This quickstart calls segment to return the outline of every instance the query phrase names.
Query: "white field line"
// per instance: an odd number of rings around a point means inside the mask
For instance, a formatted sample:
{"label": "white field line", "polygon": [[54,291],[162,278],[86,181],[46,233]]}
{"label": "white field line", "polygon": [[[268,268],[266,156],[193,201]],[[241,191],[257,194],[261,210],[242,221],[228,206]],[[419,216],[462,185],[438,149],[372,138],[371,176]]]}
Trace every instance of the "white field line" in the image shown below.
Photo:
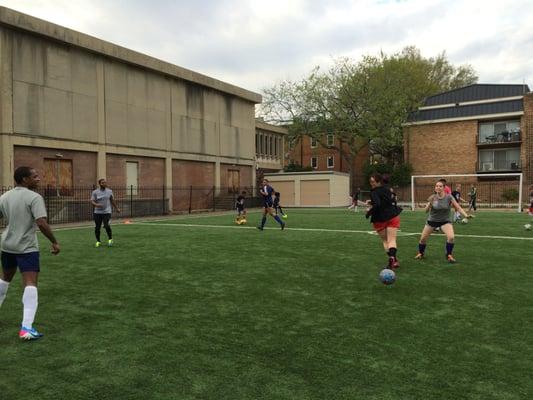
{"label": "white field line", "polygon": [[[256,227],[248,226],[215,225],[199,224],[183,224],[163,223],[141,222],[132,222],[132,225],[146,225],[169,226],[187,227],[196,228],[208,228],[231,229],[257,229]],[[376,231],[356,230],[330,229],[314,228],[289,228],[289,227],[284,230],[297,231],[326,232],[343,233],[359,233],[376,235]],[[519,240],[529,240],[533,241],[533,237],[519,237],[501,236],[479,235],[455,234],[455,237],[490,239]],[[420,235],[420,232],[404,232],[400,231],[397,236],[416,236]],[[264,230],[280,230],[279,226],[275,228],[271,227],[265,227]],[[437,235],[441,236],[445,237],[445,235]]]}

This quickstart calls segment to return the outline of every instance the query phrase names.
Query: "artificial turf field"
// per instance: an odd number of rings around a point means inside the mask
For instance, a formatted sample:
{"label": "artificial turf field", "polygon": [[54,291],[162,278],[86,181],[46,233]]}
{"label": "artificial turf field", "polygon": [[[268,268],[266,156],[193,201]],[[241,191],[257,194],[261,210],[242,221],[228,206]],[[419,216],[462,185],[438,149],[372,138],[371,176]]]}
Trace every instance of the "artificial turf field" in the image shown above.
{"label": "artificial turf field", "polygon": [[[38,310],[35,325],[46,337],[36,342],[21,342],[16,335],[22,314],[20,278],[13,282],[0,312],[0,400],[28,399],[361,399],[533,399],[533,231],[523,230],[530,217],[513,212],[480,212],[468,225],[456,225],[456,265],[445,263],[443,234],[430,236],[425,261],[413,260],[425,216],[423,212],[403,212],[400,237],[398,281],[389,289],[376,279],[386,260],[378,237],[368,233],[372,228],[362,214],[339,210],[288,210],[287,229],[282,232],[270,218],[263,233],[254,228],[261,216],[251,212],[247,226],[234,226],[233,214],[185,217],[125,225],[114,221],[115,247],[94,248],[92,227],[55,231],[63,250],[56,258],[42,251]],[[41,235],[42,250],[49,247]]]}

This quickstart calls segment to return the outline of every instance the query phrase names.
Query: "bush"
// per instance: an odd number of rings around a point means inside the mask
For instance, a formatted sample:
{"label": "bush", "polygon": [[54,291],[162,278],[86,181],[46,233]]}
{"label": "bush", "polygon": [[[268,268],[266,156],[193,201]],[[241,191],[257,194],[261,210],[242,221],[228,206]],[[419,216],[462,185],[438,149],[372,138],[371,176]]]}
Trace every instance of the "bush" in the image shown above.
{"label": "bush", "polygon": [[517,189],[511,188],[510,189],[506,189],[503,191],[501,196],[503,200],[508,201],[514,201],[518,200],[519,196],[519,193]]}
{"label": "bush", "polygon": [[285,168],[284,166],[284,172],[298,172],[313,171],[313,168],[310,166],[305,167],[297,163],[295,163],[291,161]]}

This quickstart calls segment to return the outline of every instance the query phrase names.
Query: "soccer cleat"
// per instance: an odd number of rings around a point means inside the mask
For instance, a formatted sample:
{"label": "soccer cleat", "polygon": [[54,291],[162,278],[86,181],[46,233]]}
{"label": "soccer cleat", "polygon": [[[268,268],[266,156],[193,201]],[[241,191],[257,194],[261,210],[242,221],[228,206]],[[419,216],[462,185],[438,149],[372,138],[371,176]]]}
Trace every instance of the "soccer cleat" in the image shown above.
{"label": "soccer cleat", "polygon": [[113,246],[114,242],[113,243],[113,239],[109,239],[108,241],[108,245],[109,247]]}
{"label": "soccer cleat", "polygon": [[422,253],[417,253],[416,257],[415,255],[415,259],[416,259],[420,260],[424,258],[424,254]]}
{"label": "soccer cleat", "polygon": [[450,254],[448,255],[447,256],[447,261],[450,263],[456,263],[456,259]]}
{"label": "soccer cleat", "polygon": [[394,270],[400,267],[400,263],[399,262],[396,258],[392,261],[391,266],[393,270]]}
{"label": "soccer cleat", "polygon": [[20,331],[19,332],[19,338],[25,340],[35,340],[40,338],[44,335],[40,333],[34,328],[29,328],[21,327]]}
{"label": "soccer cleat", "polygon": [[95,244],[96,249],[97,248],[101,246],[101,242],[97,241]]}
{"label": "soccer cleat", "polygon": [[263,231],[263,227],[259,226],[257,226],[257,229],[261,230],[262,231]]}

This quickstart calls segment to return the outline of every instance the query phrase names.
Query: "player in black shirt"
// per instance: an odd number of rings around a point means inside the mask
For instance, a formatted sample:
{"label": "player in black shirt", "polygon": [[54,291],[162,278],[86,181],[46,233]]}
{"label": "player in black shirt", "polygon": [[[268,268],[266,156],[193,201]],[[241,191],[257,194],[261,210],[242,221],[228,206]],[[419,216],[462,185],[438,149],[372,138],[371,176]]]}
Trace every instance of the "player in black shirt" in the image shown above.
{"label": "player in black shirt", "polygon": [[284,213],[280,204],[280,192],[274,192],[273,207],[277,215],[279,210],[279,214],[285,219],[287,218],[287,215]]}
{"label": "player in black shirt", "polygon": [[236,223],[239,224],[246,223],[246,220],[247,212],[245,208],[245,199],[246,191],[244,191],[237,197],[235,207],[237,211]]}
{"label": "player in black shirt", "polygon": [[[467,202],[461,196],[461,184],[457,184],[455,190],[451,192],[452,197],[455,199],[458,204],[461,204],[461,202]],[[461,220],[461,213],[455,210],[454,215],[454,222]]]}

